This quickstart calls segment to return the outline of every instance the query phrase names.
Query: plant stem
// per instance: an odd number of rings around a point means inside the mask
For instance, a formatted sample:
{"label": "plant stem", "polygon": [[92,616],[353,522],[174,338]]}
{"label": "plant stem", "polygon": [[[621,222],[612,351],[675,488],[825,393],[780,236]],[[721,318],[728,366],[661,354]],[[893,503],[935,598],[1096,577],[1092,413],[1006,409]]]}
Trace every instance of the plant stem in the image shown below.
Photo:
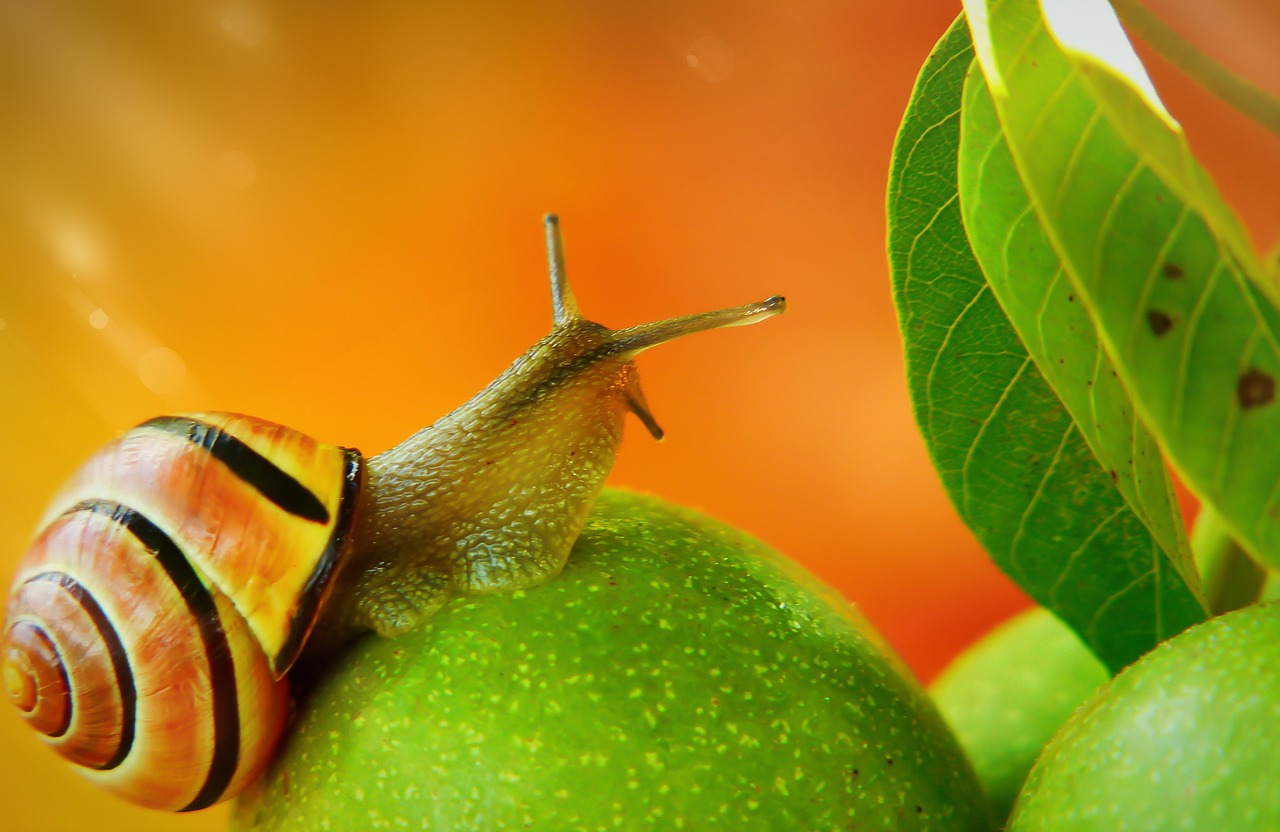
{"label": "plant stem", "polygon": [[1217,513],[1207,506],[1203,506],[1192,533],[1191,544],[1195,559],[1203,580],[1203,592],[1212,614],[1217,615],[1257,602],[1268,574],[1232,539]]}
{"label": "plant stem", "polygon": [[1159,53],[1211,93],[1273,133],[1280,135],[1280,100],[1261,89],[1246,78],[1219,63],[1199,49],[1148,9],[1138,0],[1111,0],[1113,7],[1126,26]]}

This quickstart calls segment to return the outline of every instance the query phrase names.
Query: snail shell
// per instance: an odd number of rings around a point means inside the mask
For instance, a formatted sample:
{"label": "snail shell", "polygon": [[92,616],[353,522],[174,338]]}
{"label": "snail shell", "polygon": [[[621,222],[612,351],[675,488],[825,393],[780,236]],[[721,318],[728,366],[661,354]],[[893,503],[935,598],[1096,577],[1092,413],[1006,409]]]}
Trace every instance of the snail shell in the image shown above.
{"label": "snail shell", "polygon": [[656,438],[662,437],[642,395],[633,357],[654,345],[694,332],[755,322],[784,311],[783,298],[613,331],[582,318],[565,279],[557,219],[549,215],[546,226],[555,325],[551,331],[468,403],[371,459],[255,417],[220,412],[155,418],[129,431],[90,458],[54,500],[14,578],[0,640],[0,667],[6,695],[47,744],[114,793],[147,807],[194,811],[235,795],[262,772],[282,735],[289,705],[288,672],[303,651],[323,657],[366,630],[389,636],[414,628],[455,595],[499,592],[536,585],[559,573],[616,456],[625,413],[635,414]]}
{"label": "snail shell", "polygon": [[295,660],[328,590],[334,567],[349,539],[362,464],[359,453],[323,444],[288,428],[238,414],[211,413],[153,419],[124,434],[91,457],[52,503],[35,541],[19,565],[8,606],[3,651],[5,686],[9,699],[52,748],[116,794],[146,806],[177,811],[200,809],[239,791],[262,771],[283,729],[289,695],[283,676]]}

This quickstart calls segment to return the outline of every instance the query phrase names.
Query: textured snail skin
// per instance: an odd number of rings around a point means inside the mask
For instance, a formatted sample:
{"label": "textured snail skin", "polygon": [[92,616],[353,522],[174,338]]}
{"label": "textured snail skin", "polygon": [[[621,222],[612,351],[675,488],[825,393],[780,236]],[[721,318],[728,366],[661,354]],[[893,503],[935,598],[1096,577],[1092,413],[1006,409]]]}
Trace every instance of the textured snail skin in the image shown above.
{"label": "textured snail skin", "polygon": [[692,332],[753,322],[784,311],[781,299],[613,331],[581,318],[563,275],[563,256],[556,219],[547,217],[555,328],[469,403],[372,460],[255,417],[224,413],[158,417],[124,434],[89,460],[55,498],[13,583],[0,642],[0,674],[7,697],[49,745],[101,784],[129,800],[154,808],[189,812],[232,797],[262,772],[283,732],[289,701],[287,673],[302,653],[323,658],[366,629],[390,636],[412,630],[454,596],[528,588],[560,572],[614,460],[627,410],[660,436],[641,393],[633,357],[649,347]]}
{"label": "textured snail skin", "polygon": [[471,401],[395,448],[368,460],[369,483],[358,528],[350,585],[339,590],[326,615],[345,616],[344,629],[372,629],[384,635],[397,635],[417,626],[454,594],[481,594],[527,588],[559,573],[616,456],[629,397],[639,396],[636,368],[628,356],[609,354],[609,331],[585,320],[558,327]]}
{"label": "textured snail skin", "polygon": [[329,652],[365,629],[390,637],[416,628],[454,596],[511,591],[537,585],[560,572],[614,463],[627,411],[634,413],[657,439],[663,435],[648,409],[633,359],[643,350],[696,331],[753,323],[785,311],[785,299],[776,296],[757,303],[612,331],[582,317],[563,277],[563,258],[556,219],[546,218],[555,325],[552,330],[475,397],[434,424],[367,462],[368,483],[361,502],[350,556],[345,559],[332,597],[321,613],[308,649],[312,654]]}

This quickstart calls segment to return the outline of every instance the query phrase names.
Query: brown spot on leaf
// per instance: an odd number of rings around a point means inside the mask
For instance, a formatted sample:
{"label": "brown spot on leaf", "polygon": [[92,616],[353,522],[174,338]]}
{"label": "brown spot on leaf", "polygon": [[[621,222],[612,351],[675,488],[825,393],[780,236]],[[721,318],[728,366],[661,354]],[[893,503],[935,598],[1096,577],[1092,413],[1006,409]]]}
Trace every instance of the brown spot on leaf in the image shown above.
{"label": "brown spot on leaf", "polygon": [[1162,269],[1163,275],[1167,278],[1173,280],[1179,279],[1183,277],[1184,273],[1181,267],[1171,262],[1166,262]]}
{"label": "brown spot on leaf", "polygon": [[1249,370],[1240,376],[1237,388],[1237,395],[1242,408],[1247,409],[1267,404],[1274,400],[1275,392],[1275,380],[1271,375],[1261,370],[1255,368]]}
{"label": "brown spot on leaf", "polygon": [[1148,323],[1153,333],[1158,337],[1163,336],[1173,325],[1173,321],[1170,316],[1158,310],[1148,310],[1147,317]]}
{"label": "brown spot on leaf", "polygon": [[1109,474],[1111,479],[1114,483],[1118,483],[1118,472],[1114,469],[1110,469]]}

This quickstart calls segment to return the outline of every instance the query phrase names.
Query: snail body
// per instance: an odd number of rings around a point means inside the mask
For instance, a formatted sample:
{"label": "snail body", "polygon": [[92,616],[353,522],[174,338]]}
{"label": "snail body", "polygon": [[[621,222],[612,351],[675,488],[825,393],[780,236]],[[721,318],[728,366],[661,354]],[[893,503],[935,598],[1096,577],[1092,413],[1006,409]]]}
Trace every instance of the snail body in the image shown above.
{"label": "snail body", "polygon": [[369,458],[255,417],[220,412],[159,417],[130,430],[91,457],[54,499],[13,581],[0,642],[0,664],[7,696],[47,744],[119,796],[153,808],[190,812],[232,797],[261,773],[282,735],[289,705],[289,670],[303,653],[324,656],[368,629],[389,637],[416,627],[455,595],[500,592],[534,586],[560,572],[614,461],[626,412],[635,413],[655,437],[662,437],[641,392],[633,357],[651,346],[695,331],[754,322],[784,310],[782,299],[612,331],[581,317],[565,279],[558,225],[551,215],[546,222],[555,324],[552,331],[465,405],[383,453]]}

